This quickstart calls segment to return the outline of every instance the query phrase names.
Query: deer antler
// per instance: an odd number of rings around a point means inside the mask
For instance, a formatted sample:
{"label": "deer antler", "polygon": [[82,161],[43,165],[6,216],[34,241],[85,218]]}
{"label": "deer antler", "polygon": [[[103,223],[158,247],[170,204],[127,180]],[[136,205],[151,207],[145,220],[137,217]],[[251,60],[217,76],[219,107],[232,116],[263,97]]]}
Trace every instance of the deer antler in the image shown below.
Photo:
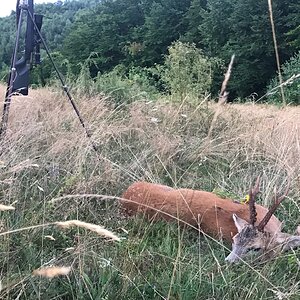
{"label": "deer antler", "polygon": [[256,217],[257,215],[255,204],[255,199],[258,193],[259,193],[260,177],[261,176],[258,176],[255,185],[250,189],[249,196],[249,204],[250,220],[250,224],[254,226],[255,223],[257,219]]}
{"label": "deer antler", "polygon": [[289,191],[290,185],[290,179],[287,184],[287,186],[284,192],[280,197],[278,193],[276,193],[276,188],[275,191],[274,202],[272,206],[271,206],[266,214],[262,220],[257,227],[257,228],[259,231],[263,231],[264,229],[264,228],[274,213],[282,201],[287,195]]}

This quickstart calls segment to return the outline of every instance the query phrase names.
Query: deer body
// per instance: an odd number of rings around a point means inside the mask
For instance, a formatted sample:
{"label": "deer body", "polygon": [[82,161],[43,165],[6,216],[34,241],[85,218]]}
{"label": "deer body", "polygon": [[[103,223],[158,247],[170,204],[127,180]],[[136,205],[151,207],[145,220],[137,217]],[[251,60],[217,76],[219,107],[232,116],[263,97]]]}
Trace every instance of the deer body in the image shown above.
{"label": "deer body", "polygon": [[[225,239],[231,243],[233,237],[239,232],[233,219],[233,214],[246,221],[249,222],[249,205],[245,204],[237,203],[229,199],[223,199],[212,193],[203,191],[199,191],[188,189],[175,189],[162,185],[144,182],[134,182],[124,193],[122,198],[130,200],[130,202],[122,201],[122,205],[129,214],[144,213],[148,218],[161,218],[167,220],[175,220],[177,218],[193,226],[199,226],[206,233],[212,236]],[[281,222],[273,215],[265,227],[265,231],[273,236],[281,230]],[[268,210],[260,205],[256,205],[257,219],[258,224],[266,214]]]}

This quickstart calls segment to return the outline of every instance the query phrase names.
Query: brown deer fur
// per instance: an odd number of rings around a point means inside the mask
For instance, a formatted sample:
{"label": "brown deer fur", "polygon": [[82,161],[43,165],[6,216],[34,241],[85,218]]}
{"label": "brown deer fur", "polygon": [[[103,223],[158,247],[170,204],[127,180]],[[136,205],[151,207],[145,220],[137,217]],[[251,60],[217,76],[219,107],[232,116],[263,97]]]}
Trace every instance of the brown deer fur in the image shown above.
{"label": "brown deer fur", "polygon": [[[249,222],[249,205],[235,202],[230,199],[223,199],[210,192],[187,189],[174,189],[170,187],[162,185],[144,182],[134,182],[124,193],[121,198],[132,200],[129,202],[125,201],[121,201],[122,206],[129,215],[139,213],[143,214],[149,218],[171,220],[179,219],[191,225],[196,226],[200,223],[200,228],[206,233],[214,237],[221,238],[231,242],[233,237],[238,232],[233,220],[233,214]],[[281,230],[281,222],[273,215],[265,227],[265,231],[274,234]],[[259,223],[267,213],[268,209],[256,204],[257,219],[255,224]],[[158,210],[164,212],[159,214]],[[163,213],[171,215],[169,216]]]}

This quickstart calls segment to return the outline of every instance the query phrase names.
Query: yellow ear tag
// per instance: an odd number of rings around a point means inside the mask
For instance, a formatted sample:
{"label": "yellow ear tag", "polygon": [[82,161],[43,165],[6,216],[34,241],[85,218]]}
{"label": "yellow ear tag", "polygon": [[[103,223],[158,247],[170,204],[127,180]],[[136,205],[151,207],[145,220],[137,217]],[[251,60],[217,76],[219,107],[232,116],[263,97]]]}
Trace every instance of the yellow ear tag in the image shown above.
{"label": "yellow ear tag", "polygon": [[249,194],[247,194],[243,200],[240,202],[243,204],[247,204],[249,202],[250,198]]}

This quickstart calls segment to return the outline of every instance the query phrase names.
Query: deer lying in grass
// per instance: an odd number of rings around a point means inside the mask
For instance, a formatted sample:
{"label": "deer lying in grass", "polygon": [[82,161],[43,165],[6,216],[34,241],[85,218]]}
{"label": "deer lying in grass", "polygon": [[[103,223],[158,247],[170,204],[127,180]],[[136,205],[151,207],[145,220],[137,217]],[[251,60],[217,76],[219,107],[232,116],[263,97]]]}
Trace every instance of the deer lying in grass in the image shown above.
{"label": "deer lying in grass", "polygon": [[229,262],[234,262],[244,257],[253,250],[259,252],[267,257],[274,256],[276,253],[294,248],[300,245],[300,236],[294,236],[281,232],[281,223],[273,214],[280,203],[284,199],[288,192],[288,186],[283,196],[275,196],[275,202],[272,207],[268,210],[262,206],[255,204],[255,198],[259,191],[259,177],[256,183],[249,193],[249,204],[243,204],[227,199],[221,198],[214,194],[209,192],[186,189],[175,189],[162,185],[144,182],[137,182],[131,185],[124,193],[122,197],[131,201],[121,201],[123,207],[128,214],[144,213],[148,218],[155,219],[160,218],[168,220],[180,220],[193,226],[199,226],[203,232],[212,236],[222,238],[232,243],[232,251],[226,259]]}

